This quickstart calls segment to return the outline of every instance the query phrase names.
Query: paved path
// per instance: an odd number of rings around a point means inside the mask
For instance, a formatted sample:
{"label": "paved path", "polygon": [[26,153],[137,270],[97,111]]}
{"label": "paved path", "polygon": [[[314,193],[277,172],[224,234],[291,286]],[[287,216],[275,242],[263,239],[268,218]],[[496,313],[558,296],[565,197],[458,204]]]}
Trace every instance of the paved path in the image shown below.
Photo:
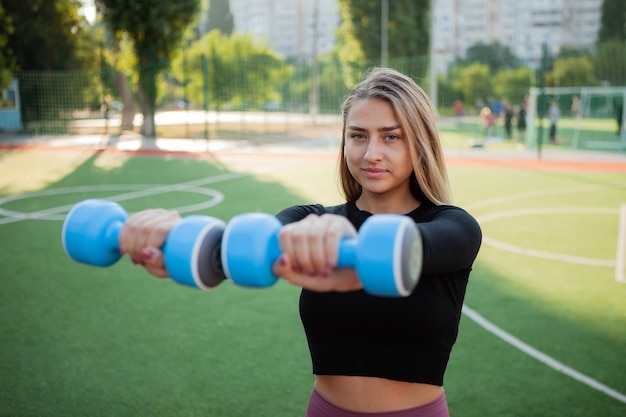
{"label": "paved path", "polygon": [[[113,152],[130,152],[148,155],[174,154],[183,157],[205,157],[207,153],[217,157],[233,155],[271,154],[275,156],[301,154],[322,156],[337,158],[339,146],[339,139],[331,135],[321,139],[308,138],[286,142],[256,143],[249,140],[189,139],[149,139],[133,132],[121,135],[81,135],[37,136],[0,134],[0,149],[44,149],[51,150],[88,149],[105,150]],[[445,149],[446,157],[450,164],[483,165],[544,169],[586,169],[626,173],[626,152],[613,152],[559,149],[546,149],[539,155],[537,151],[522,148],[506,150],[486,148]]]}

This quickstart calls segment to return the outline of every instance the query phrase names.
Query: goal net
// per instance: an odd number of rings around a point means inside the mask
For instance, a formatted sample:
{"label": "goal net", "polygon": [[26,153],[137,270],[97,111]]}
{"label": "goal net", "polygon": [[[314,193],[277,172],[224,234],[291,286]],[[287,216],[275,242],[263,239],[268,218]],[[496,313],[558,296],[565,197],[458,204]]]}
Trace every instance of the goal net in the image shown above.
{"label": "goal net", "polygon": [[555,105],[558,109],[559,116],[556,125],[555,145],[581,149],[626,151],[626,133],[623,122],[626,111],[624,107],[626,100],[626,87],[558,87],[542,89],[531,87],[528,102],[526,142],[528,147],[537,147],[539,143],[545,144],[550,143],[550,120],[549,109],[551,105]]}

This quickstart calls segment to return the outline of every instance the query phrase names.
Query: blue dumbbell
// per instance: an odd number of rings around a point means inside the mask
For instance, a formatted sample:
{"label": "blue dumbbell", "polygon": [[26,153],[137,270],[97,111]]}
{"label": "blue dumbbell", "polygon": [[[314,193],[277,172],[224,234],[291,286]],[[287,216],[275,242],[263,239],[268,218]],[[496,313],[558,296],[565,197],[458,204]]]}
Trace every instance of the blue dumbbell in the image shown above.
{"label": "blue dumbbell", "polygon": [[[417,284],[421,272],[423,252],[421,236],[414,221],[407,216],[387,214],[371,216],[362,226],[357,238],[345,239],[340,242],[337,268],[354,268],[365,291],[374,295],[396,297],[409,295]],[[274,216],[260,213],[238,215],[230,220],[224,230],[221,255],[225,275],[237,285],[256,288],[269,287],[279,278],[272,273],[272,266],[281,254],[278,236],[282,225]]]}
{"label": "blue dumbbell", "polygon": [[[166,269],[173,280],[181,284],[207,290],[211,289],[220,284],[225,278],[221,264],[220,247],[225,224],[222,220],[206,216],[195,215],[186,217],[171,231],[163,248]],[[66,216],[62,230],[62,244],[67,255],[76,262],[102,267],[107,267],[117,262],[121,257],[119,241],[119,234],[128,216],[127,212],[118,204],[106,200],[89,199],[76,204]]]}

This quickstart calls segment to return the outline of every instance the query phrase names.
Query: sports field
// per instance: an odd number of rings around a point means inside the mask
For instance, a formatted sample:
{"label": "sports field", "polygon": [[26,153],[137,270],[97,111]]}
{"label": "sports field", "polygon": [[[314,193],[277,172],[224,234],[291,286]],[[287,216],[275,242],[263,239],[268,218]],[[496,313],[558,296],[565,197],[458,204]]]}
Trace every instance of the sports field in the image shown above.
{"label": "sports field", "polygon": [[[331,145],[314,149],[244,149],[208,152],[129,152],[109,147],[21,147],[0,149],[0,253],[2,288],[0,296],[0,416],[132,416],[291,417],[303,415],[313,383],[305,338],[298,316],[298,289],[283,282],[264,290],[243,289],[226,282],[212,292],[202,292],[151,277],[126,258],[106,270],[77,264],[65,256],[60,239],[62,220],[72,204],[87,198],[106,198],[118,202],[131,212],[150,207],[164,207],[229,219],[236,214],[255,211],[274,213],[289,205],[313,202],[333,204],[341,201],[335,176],[336,158]],[[626,284],[623,280],[626,251],[626,158],[610,162],[577,154],[576,160],[518,158],[513,145],[499,152],[463,150],[450,153],[448,162],[456,203],[471,212],[481,223],[485,239],[470,279],[459,337],[444,381],[452,417],[517,416],[626,416]]]}

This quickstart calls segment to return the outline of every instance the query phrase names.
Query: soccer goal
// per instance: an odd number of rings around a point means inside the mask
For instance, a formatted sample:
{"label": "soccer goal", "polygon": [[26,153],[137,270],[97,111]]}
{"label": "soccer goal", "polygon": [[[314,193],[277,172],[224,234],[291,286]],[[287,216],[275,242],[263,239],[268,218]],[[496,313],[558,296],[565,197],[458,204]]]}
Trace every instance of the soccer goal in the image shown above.
{"label": "soccer goal", "polygon": [[550,119],[548,112],[549,106],[554,103],[558,108],[559,117],[556,126],[556,144],[577,149],[585,149],[615,151],[626,151],[626,132],[623,123],[626,113],[624,106],[626,102],[626,87],[559,87],[543,89],[543,100],[540,88],[531,88],[528,102],[526,142],[528,147],[532,148],[537,147],[540,140],[542,144],[549,143]]}

